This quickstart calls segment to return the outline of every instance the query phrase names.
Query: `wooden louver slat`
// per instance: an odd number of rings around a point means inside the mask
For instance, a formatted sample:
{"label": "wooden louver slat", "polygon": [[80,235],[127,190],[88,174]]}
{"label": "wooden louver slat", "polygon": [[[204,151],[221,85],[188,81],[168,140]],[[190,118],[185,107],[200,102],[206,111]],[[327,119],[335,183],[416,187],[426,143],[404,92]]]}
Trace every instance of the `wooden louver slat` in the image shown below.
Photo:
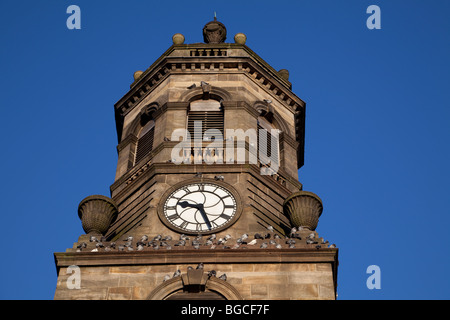
{"label": "wooden louver slat", "polygon": [[136,156],[135,163],[137,163],[144,158],[147,154],[151,152],[153,147],[154,133],[154,127],[151,128],[151,129],[139,138],[137,145]]}
{"label": "wooden louver slat", "polygon": [[[216,129],[220,131],[223,136],[224,128],[224,119],[222,111],[190,111],[188,117],[188,130],[191,136],[191,139],[202,139],[206,130],[212,129]],[[202,121],[202,125],[201,136],[198,135],[200,132],[197,133],[197,136],[194,135],[195,131],[194,132],[195,126],[194,128],[195,121]]]}

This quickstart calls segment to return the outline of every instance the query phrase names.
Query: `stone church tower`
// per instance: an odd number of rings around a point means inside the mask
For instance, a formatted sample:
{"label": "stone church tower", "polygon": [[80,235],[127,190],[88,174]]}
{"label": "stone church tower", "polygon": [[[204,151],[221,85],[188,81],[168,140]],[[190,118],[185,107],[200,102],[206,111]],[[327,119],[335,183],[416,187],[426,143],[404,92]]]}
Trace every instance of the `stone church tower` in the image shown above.
{"label": "stone church tower", "polygon": [[118,160],[115,182],[110,186],[111,197],[95,195],[82,199],[77,211],[85,232],[67,252],[54,254],[58,277],[54,299],[210,299],[336,299],[338,250],[315,231],[323,208],[320,198],[312,192],[304,191],[298,179],[298,170],[304,163],[305,103],[293,93],[287,70],[276,71],[246,45],[246,35],[235,34],[234,43],[226,43],[226,27],[215,19],[203,27],[204,43],[186,44],[183,34],[173,35],[173,45],[145,71],[136,71],[129,91],[114,105],[118,140]]}

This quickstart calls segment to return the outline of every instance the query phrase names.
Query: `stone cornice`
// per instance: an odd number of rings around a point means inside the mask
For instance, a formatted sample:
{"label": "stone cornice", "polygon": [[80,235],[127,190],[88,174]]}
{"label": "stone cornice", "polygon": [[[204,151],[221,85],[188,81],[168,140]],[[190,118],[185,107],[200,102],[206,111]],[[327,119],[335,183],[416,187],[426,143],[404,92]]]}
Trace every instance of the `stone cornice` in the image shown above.
{"label": "stone cornice", "polygon": [[289,263],[337,263],[338,259],[338,248],[325,248],[321,249],[311,248],[277,249],[242,249],[238,250],[224,249],[196,249],[183,247],[182,249],[172,250],[151,251],[113,252],[72,252],[54,253],[54,256],[57,268],[73,265],[82,266],[104,266],[166,264],[192,264],[202,262],[205,264],[210,263]]}

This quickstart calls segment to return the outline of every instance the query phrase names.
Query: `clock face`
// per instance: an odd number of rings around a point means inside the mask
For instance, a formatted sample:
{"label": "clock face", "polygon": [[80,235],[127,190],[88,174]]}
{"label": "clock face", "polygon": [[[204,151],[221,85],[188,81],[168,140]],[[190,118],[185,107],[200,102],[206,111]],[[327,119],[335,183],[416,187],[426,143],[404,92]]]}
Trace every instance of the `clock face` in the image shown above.
{"label": "clock face", "polygon": [[192,183],[181,187],[170,194],[167,198],[163,206],[163,215],[165,219],[171,226],[180,231],[188,233],[206,233],[216,231],[223,228],[232,222],[237,210],[236,200],[232,193],[224,187],[211,183]]}

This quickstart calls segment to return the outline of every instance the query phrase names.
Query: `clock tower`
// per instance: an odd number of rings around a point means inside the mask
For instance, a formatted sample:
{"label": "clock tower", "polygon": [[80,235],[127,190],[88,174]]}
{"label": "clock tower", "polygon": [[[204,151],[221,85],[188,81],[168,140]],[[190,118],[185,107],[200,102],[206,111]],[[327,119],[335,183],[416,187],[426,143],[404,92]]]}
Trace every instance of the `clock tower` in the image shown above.
{"label": "clock tower", "polygon": [[287,69],[276,71],[246,45],[246,36],[241,33],[235,34],[233,43],[226,42],[227,32],[225,26],[215,18],[203,27],[204,43],[186,44],[183,34],[174,34],[173,45],[145,71],[136,71],[128,92],[114,105],[118,142],[118,160],[114,183],[110,187],[110,197],[95,194],[80,201],[78,212],[84,232],[73,246],[62,253],[54,253],[58,276],[55,299],[145,299],[150,300],[213,299],[336,299],[338,249],[315,231],[323,209],[322,201],[316,194],[304,190],[298,179],[298,169],[304,165],[305,102],[293,93]]}

